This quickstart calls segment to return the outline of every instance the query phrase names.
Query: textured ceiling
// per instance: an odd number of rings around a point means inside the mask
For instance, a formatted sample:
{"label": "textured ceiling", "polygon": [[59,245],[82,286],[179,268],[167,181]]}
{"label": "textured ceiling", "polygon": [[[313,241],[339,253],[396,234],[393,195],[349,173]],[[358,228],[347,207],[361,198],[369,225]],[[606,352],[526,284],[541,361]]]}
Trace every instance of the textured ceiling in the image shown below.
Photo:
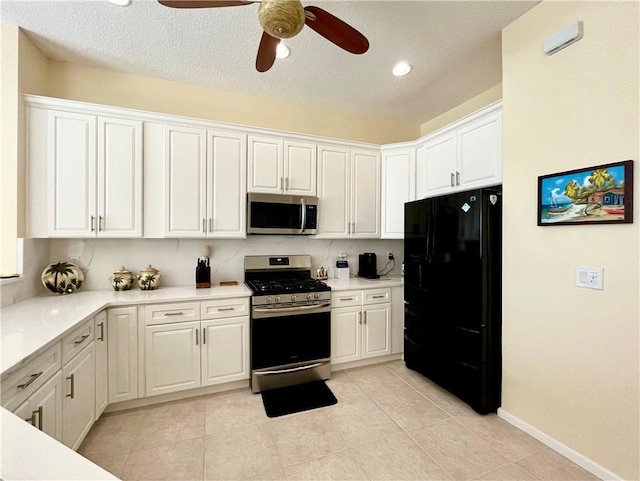
{"label": "textured ceiling", "polygon": [[[317,5],[358,29],[370,40],[370,50],[361,56],[347,53],[306,27],[295,37],[286,41],[292,51],[288,59],[278,60],[268,72],[260,73],[255,70],[255,57],[262,32],[257,16],[258,4],[235,7],[196,9],[175,9],[162,6],[153,0],[133,0],[131,7],[117,7],[104,0],[81,1],[77,0],[1,0],[0,7],[1,22],[21,26],[48,58],[101,67],[216,88],[257,94],[359,114],[420,124],[501,82],[501,29],[535,5],[539,1],[342,1],[303,1],[303,5]],[[389,71],[399,59],[413,64],[413,71],[405,78],[395,78]]]}

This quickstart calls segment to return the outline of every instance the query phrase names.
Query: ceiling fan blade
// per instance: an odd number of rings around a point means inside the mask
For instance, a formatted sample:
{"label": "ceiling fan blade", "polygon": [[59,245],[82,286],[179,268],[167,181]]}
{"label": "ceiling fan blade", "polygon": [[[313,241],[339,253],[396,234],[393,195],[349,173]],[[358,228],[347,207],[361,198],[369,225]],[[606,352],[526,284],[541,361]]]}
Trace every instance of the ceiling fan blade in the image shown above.
{"label": "ceiling fan blade", "polygon": [[304,8],[306,15],[306,25],[333,43],[347,51],[354,54],[361,54],[366,52],[369,47],[369,43],[366,37],[358,31],[343,21],[319,7],[312,6],[308,6]]}
{"label": "ceiling fan blade", "polygon": [[263,32],[258,51],[256,61],[256,69],[260,72],[265,72],[271,68],[275,61],[276,57],[276,50],[280,40],[277,38],[270,35],[266,32]]}
{"label": "ceiling fan blade", "polygon": [[213,8],[217,7],[240,6],[256,3],[255,1],[243,0],[157,0],[161,5],[174,8]]}

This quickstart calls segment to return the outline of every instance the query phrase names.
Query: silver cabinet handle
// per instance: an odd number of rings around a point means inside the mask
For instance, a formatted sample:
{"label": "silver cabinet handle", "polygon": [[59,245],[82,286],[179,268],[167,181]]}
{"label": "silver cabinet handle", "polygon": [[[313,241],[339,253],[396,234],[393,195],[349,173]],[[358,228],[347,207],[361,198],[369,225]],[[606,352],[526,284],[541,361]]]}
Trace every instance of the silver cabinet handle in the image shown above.
{"label": "silver cabinet handle", "polygon": [[202,218],[202,229],[203,233],[206,233],[206,219],[204,218]]}
{"label": "silver cabinet handle", "polygon": [[29,418],[25,418],[24,420],[34,426],[36,426],[36,422],[35,417],[37,413],[37,411],[33,411],[31,417]]}
{"label": "silver cabinet handle", "polygon": [[209,218],[208,223],[209,221],[209,232],[212,232],[213,228],[212,230],[212,218]]}
{"label": "silver cabinet handle", "polygon": [[288,191],[289,189],[289,177],[286,177],[285,180],[285,190]]}
{"label": "silver cabinet handle", "polygon": [[304,197],[303,196],[301,203],[301,207],[302,211],[301,216],[301,220],[300,231],[303,232],[305,228],[306,222],[306,201]]}
{"label": "silver cabinet handle", "polygon": [[348,223],[348,233],[351,234],[351,223]]}
{"label": "silver cabinet handle", "polygon": [[25,389],[43,374],[43,371],[33,374],[31,374],[29,379],[25,382],[17,386],[18,389]]}
{"label": "silver cabinet handle", "polygon": [[177,316],[184,315],[184,313],[180,311],[181,312],[170,312],[164,313],[164,316]]}
{"label": "silver cabinet handle", "polygon": [[352,229],[352,233],[356,233],[356,229],[355,222],[353,222],[352,225],[353,226]]}
{"label": "silver cabinet handle", "polygon": [[98,230],[100,231],[104,230],[103,225],[103,216],[100,215],[98,218]]}
{"label": "silver cabinet handle", "polygon": [[460,185],[460,173],[458,172],[456,172],[456,185]]}
{"label": "silver cabinet handle", "polygon": [[70,397],[68,398],[74,399],[75,389],[75,384],[74,380],[75,378],[74,374],[71,374],[70,376],[65,379],[70,380],[70,394],[65,395],[65,397]]}
{"label": "silver cabinet handle", "polygon": [[232,311],[236,309],[233,307],[226,307],[224,308],[218,308],[217,311]]}
{"label": "silver cabinet handle", "polygon": [[454,174],[455,173],[451,172],[451,182],[450,180],[451,184],[451,187],[454,187],[455,186],[454,179]]}
{"label": "silver cabinet handle", "polygon": [[362,324],[362,312],[359,312],[358,314],[359,320],[359,324]]}
{"label": "silver cabinet handle", "polygon": [[100,335],[98,338],[99,341],[104,341],[104,321],[103,321],[98,324],[98,327],[100,327]]}
{"label": "silver cabinet handle", "polygon": [[89,334],[81,336],[78,340],[74,341],[74,344],[77,345],[78,345],[84,342],[89,336]]}
{"label": "silver cabinet handle", "polygon": [[199,345],[199,329],[196,329],[195,332],[195,337],[196,345]]}
{"label": "silver cabinet handle", "polygon": [[366,311],[365,310],[363,317],[364,318],[363,321],[365,325],[367,321]]}
{"label": "silver cabinet handle", "polygon": [[350,301],[354,299],[353,297],[350,297],[346,298],[340,298],[341,301]]}
{"label": "silver cabinet handle", "polygon": [[383,295],[376,295],[372,296],[372,298],[384,298],[387,296]]}
{"label": "silver cabinet handle", "polygon": [[43,429],[43,406],[39,406],[37,410],[33,412],[32,417],[34,413],[38,415],[38,429],[42,431]]}
{"label": "silver cabinet handle", "polygon": [[280,180],[280,190],[284,190],[283,185],[283,179],[285,178],[281,177]]}
{"label": "silver cabinet handle", "polygon": [[202,343],[203,345],[206,344],[206,336],[207,328],[203,328],[202,335]]}
{"label": "silver cabinet handle", "polygon": [[267,371],[255,372],[253,373],[257,376],[272,375],[277,374],[281,374],[294,372],[311,369],[322,366],[325,363],[319,362],[314,364],[285,369],[279,370]]}
{"label": "silver cabinet handle", "polygon": [[90,228],[91,232],[94,232],[95,230],[95,216],[93,215],[91,215],[91,221]]}

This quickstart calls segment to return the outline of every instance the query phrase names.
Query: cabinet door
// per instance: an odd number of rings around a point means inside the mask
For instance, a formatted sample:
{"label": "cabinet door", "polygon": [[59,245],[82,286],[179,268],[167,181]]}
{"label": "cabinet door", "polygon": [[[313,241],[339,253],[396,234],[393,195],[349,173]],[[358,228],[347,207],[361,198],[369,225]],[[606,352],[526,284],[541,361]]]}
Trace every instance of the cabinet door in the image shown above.
{"label": "cabinet door", "polygon": [[351,186],[352,191],[351,198],[351,237],[358,238],[380,238],[380,180],[381,176],[380,157],[376,151],[353,151],[351,154],[352,179]]}
{"label": "cabinet door", "polygon": [[199,387],[200,383],[200,321],[178,323],[149,326],[145,328],[145,357],[146,395],[150,396]]}
{"label": "cabinet door", "polygon": [[64,387],[63,410],[64,421],[63,425],[62,438],[64,444],[74,450],[77,449],[95,421],[95,346],[93,341],[63,368]]}
{"label": "cabinet door", "polygon": [[324,146],[318,146],[318,196],[320,200],[318,226],[318,237],[331,238],[349,238],[350,228],[350,206],[351,176],[349,151],[340,147]]}
{"label": "cabinet door", "polygon": [[107,310],[108,364],[108,377],[109,403],[129,400],[138,398],[138,352],[137,319],[137,307],[112,308]]}
{"label": "cabinet door", "polygon": [[449,193],[455,188],[456,180],[456,132],[447,132],[429,139],[424,145],[424,166],[426,186],[425,191],[428,197]]}
{"label": "cabinet door", "polygon": [[202,385],[204,386],[239,380],[249,379],[249,316],[242,316],[216,320],[202,321],[202,338],[201,361]]}
{"label": "cabinet door", "polygon": [[47,139],[48,149],[48,213],[49,235],[53,237],[95,237],[96,220],[96,116],[56,111],[48,111]]}
{"label": "cabinet door", "polygon": [[317,167],[316,144],[303,142],[284,140],[284,166],[283,173],[284,177],[285,193],[292,195],[297,195],[316,196],[317,190]]}
{"label": "cabinet door", "polygon": [[62,420],[63,384],[62,372],[58,371],[53,377],[14,411],[14,413],[58,441],[62,441],[62,433],[63,425]]}
{"label": "cabinet door", "polygon": [[98,117],[98,148],[97,152],[98,176],[98,219],[96,224],[98,236],[105,237],[142,237],[142,182],[143,178],[142,139],[142,122],[103,117]]}
{"label": "cabinet door", "polygon": [[337,364],[361,359],[362,311],[360,306],[334,309],[331,312],[331,360],[332,364]]}
{"label": "cabinet door", "polygon": [[426,154],[427,150],[424,142],[416,146],[415,153],[415,199],[422,199],[428,197],[427,172],[427,166],[426,162],[427,158]]}
{"label": "cabinet door", "polygon": [[95,327],[95,373],[96,395],[95,418],[98,419],[108,404],[109,399],[108,378],[108,334],[107,315],[106,311],[102,311],[94,317]]}
{"label": "cabinet door", "polygon": [[402,149],[386,151],[382,155],[382,205],[381,238],[393,238],[400,239],[404,238],[404,203],[415,199],[415,148],[403,148]]}
{"label": "cabinet door", "polygon": [[207,225],[207,235],[213,237],[241,238],[246,236],[246,136],[242,134],[209,131],[208,136],[208,145],[207,150],[208,156]]}
{"label": "cabinet door", "polygon": [[502,112],[501,110],[491,112],[461,127],[458,134],[458,159],[460,170],[459,188],[465,190],[499,184],[502,180]]}
{"label": "cabinet door", "polygon": [[362,358],[374,357],[389,354],[391,353],[390,336],[391,304],[382,304],[380,305],[365,306],[363,309],[363,315]]}
{"label": "cabinet door", "polygon": [[248,192],[265,193],[284,193],[283,156],[283,140],[275,137],[266,137],[249,135],[247,140],[248,142],[248,184],[247,188]]}
{"label": "cabinet door", "polygon": [[165,205],[164,232],[166,237],[204,237],[206,233],[206,188],[207,184],[206,175],[206,131],[202,129],[164,125],[165,194]]}

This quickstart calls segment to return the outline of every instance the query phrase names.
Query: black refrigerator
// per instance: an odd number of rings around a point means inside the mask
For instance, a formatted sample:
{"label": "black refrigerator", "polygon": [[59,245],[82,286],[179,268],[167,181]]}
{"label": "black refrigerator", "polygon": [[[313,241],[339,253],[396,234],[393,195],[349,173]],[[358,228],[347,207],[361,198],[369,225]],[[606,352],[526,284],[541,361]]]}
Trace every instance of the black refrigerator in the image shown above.
{"label": "black refrigerator", "polygon": [[497,186],[423,199],[405,204],[404,260],[405,264],[404,295],[405,305],[404,358],[407,367],[419,372],[466,402],[478,413],[495,412],[500,405],[501,397],[501,269],[502,233],[502,186]]}

